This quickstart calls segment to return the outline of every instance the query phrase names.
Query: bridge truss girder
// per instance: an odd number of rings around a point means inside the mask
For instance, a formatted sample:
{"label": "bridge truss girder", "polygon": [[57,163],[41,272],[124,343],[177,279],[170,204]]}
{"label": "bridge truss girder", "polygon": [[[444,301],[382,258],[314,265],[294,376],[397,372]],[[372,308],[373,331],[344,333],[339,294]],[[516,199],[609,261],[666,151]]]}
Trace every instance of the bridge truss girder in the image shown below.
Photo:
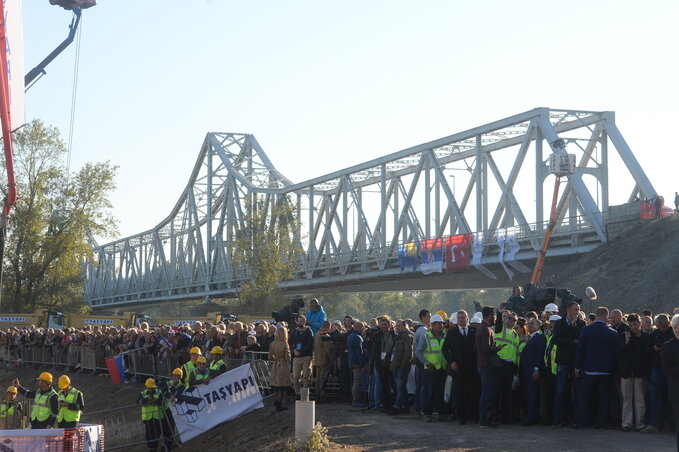
{"label": "bridge truss girder", "polygon": [[[300,227],[294,234],[298,271],[280,286],[300,293],[309,288],[385,278],[398,274],[398,245],[405,242],[471,232],[481,232],[485,243],[483,263],[498,262],[492,251],[497,229],[512,229],[521,243],[520,259],[535,259],[549,213],[542,189],[550,177],[547,157],[563,139],[567,152],[577,154],[578,172],[569,178],[559,199],[556,244],[562,249],[549,249],[554,255],[584,252],[606,241],[604,216],[609,202],[608,160],[612,148],[625,165],[630,181],[630,196],[650,197],[656,193],[615,124],[614,113],[539,108],[299,183],[292,183],[275,168],[253,135],[240,133],[207,133],[187,185],[169,216],[151,230],[95,247],[94,260],[85,264],[86,298],[95,308],[177,299],[234,296],[250,271],[235,264],[234,241],[239,231],[250,227],[248,211],[257,197],[269,213],[284,199],[293,207]],[[457,180],[465,190],[456,194]]]}

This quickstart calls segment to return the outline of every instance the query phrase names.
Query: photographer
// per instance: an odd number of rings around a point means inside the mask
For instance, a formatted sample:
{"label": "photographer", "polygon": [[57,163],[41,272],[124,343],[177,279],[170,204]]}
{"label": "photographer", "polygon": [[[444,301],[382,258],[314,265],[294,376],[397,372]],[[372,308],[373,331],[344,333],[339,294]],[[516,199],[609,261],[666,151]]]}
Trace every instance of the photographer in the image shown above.
{"label": "photographer", "polygon": [[291,332],[289,339],[290,348],[292,352],[293,362],[293,369],[292,378],[295,394],[299,397],[301,384],[305,388],[309,388],[312,368],[311,367],[313,348],[313,335],[312,331],[306,324],[306,319],[304,315],[298,314],[296,321],[297,328]]}

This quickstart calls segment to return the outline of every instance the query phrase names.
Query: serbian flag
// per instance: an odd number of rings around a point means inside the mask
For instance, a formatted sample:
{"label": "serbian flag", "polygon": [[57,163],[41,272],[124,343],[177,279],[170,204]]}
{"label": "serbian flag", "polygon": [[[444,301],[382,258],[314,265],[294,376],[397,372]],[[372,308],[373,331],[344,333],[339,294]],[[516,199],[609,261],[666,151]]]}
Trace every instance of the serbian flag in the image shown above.
{"label": "serbian flag", "polygon": [[462,234],[449,237],[446,240],[445,256],[446,270],[448,274],[465,270],[469,267],[471,256],[472,234]]}
{"label": "serbian flag", "polygon": [[114,356],[105,358],[106,365],[113,383],[116,384],[120,384],[121,382],[126,380],[125,372],[124,355],[120,354]]}
{"label": "serbian flag", "polygon": [[425,240],[420,242],[420,246],[421,264],[420,269],[424,275],[437,272],[439,273],[443,272],[445,249],[445,240],[441,238]]}
{"label": "serbian flag", "polygon": [[419,258],[418,243],[414,242],[410,242],[399,245],[399,260],[401,271],[403,271],[405,267],[413,267],[413,272],[419,263]]}

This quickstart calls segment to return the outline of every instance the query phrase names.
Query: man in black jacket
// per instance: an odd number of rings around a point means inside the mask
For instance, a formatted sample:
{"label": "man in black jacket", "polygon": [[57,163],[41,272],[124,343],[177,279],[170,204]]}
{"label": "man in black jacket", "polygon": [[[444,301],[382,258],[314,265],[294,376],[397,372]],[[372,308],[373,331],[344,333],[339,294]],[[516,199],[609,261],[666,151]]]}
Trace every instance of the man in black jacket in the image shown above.
{"label": "man in black jacket", "polygon": [[572,301],[567,304],[566,315],[555,323],[552,342],[557,348],[555,362],[557,363],[556,390],[553,426],[563,427],[567,419],[566,410],[569,405],[575,413],[575,399],[574,395],[578,390],[572,386],[579,384],[574,382],[575,354],[581,331],[586,325],[584,321],[579,318],[580,306],[576,301]]}
{"label": "man in black jacket", "polygon": [[657,329],[651,333],[651,350],[650,399],[648,404],[647,427],[641,430],[642,433],[653,433],[657,432],[667,418],[668,411],[667,392],[668,390],[667,379],[661,368],[661,349],[663,344],[674,338],[668,315],[662,313],[656,317],[656,323]]}
{"label": "man in black jacket", "polygon": [[456,313],[457,325],[450,329],[446,335],[442,347],[443,354],[453,375],[454,401],[458,423],[463,426],[470,417],[475,420],[478,418],[479,379],[476,364],[476,354],[474,350],[474,341],[476,328],[468,326],[469,317],[466,311],[462,310]]}
{"label": "man in black jacket", "polygon": [[[661,352],[661,362],[663,374],[667,376],[670,381],[669,388],[669,399],[673,406],[675,414],[679,412],[679,314],[672,317],[671,325],[674,337],[662,345]],[[676,428],[676,435],[677,449],[679,452],[679,416],[675,416]]]}
{"label": "man in black jacket", "polygon": [[380,330],[373,343],[373,348],[371,352],[372,357],[380,383],[381,393],[382,411],[391,411],[396,393],[396,382],[393,373],[389,370],[396,339],[396,335],[391,329],[391,318],[385,315],[378,318],[378,326]]}
{"label": "man in black jacket", "polygon": [[623,402],[622,411],[622,432],[631,432],[634,422],[634,414],[636,414],[636,427],[638,431],[644,428],[643,419],[646,410],[645,399],[645,380],[648,368],[647,359],[650,349],[649,335],[642,332],[640,319],[637,314],[629,314],[628,319],[629,331],[619,332],[618,341],[616,346],[617,368],[620,378],[620,384]]}

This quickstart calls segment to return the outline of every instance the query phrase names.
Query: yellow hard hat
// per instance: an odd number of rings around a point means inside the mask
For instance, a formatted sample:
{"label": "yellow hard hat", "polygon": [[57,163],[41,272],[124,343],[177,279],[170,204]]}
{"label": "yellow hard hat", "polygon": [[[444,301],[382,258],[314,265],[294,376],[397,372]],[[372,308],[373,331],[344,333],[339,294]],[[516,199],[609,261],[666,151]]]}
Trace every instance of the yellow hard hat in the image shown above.
{"label": "yellow hard hat", "polygon": [[60,376],[58,382],[58,386],[60,389],[64,389],[71,385],[71,382],[69,377],[65,375]]}
{"label": "yellow hard hat", "polygon": [[205,357],[201,356],[198,359],[197,357],[196,363],[207,363],[207,361]]}
{"label": "yellow hard hat", "polygon": [[37,379],[37,380],[41,380],[46,382],[50,384],[53,382],[53,377],[51,373],[46,372],[42,372]]}
{"label": "yellow hard hat", "polygon": [[145,383],[146,388],[151,389],[156,388],[156,384],[154,379],[152,378],[148,378]]}
{"label": "yellow hard hat", "polygon": [[190,354],[195,354],[202,355],[201,349],[199,347],[195,347],[195,346],[190,349]]}
{"label": "yellow hard hat", "polygon": [[8,393],[17,394],[18,392],[17,388],[14,386],[9,386],[6,392]]}
{"label": "yellow hard hat", "polygon": [[445,311],[441,310],[441,311],[436,312],[436,314],[440,315],[444,321],[446,321],[448,320],[448,316]]}
{"label": "yellow hard hat", "polygon": [[175,368],[172,373],[172,375],[177,375],[181,377],[183,377],[183,372],[181,368]]}
{"label": "yellow hard hat", "polygon": [[214,346],[210,353],[215,354],[222,354],[224,353],[222,348],[219,346]]}

